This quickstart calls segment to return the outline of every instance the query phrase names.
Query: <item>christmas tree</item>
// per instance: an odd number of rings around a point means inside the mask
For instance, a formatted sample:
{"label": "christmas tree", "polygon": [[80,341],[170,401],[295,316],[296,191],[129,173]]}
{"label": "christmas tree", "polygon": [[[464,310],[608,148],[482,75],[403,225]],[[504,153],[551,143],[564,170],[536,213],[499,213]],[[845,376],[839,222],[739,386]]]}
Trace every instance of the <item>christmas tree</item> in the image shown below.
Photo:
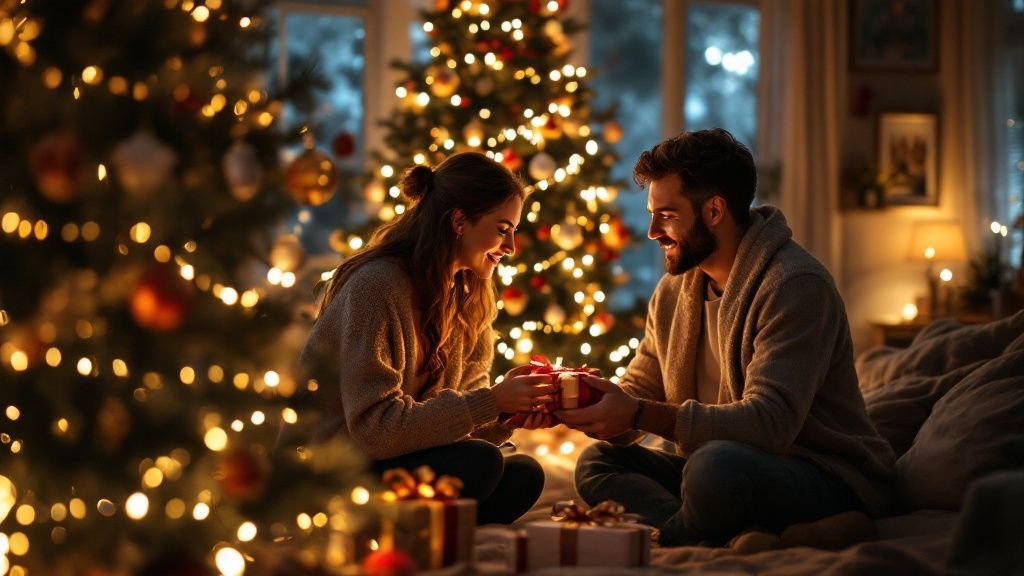
{"label": "christmas tree", "polygon": [[613,203],[621,183],[610,182],[610,168],[616,159],[612,146],[623,132],[609,111],[592,111],[585,69],[569,63],[571,44],[568,38],[581,27],[563,14],[568,1],[437,1],[434,10],[423,12],[423,28],[431,41],[430,58],[422,63],[393,63],[404,75],[394,91],[400,102],[385,122],[387,152],[374,155],[379,164],[365,186],[365,201],[370,220],[362,229],[352,228],[341,233],[351,249],[362,245],[368,229],[405,211],[397,185],[403,169],[412,163],[434,165],[453,152],[480,150],[520,175],[529,193],[517,237],[517,252],[509,265],[500,265],[494,278],[499,292],[495,375],[529,360],[534,353],[571,365],[585,364],[601,369],[605,377],[620,375],[642,332],[642,310],[614,311],[609,307],[612,290],[627,277],[615,264],[630,235]]}
{"label": "christmas tree", "polygon": [[262,542],[322,562],[327,536],[351,530],[367,491],[357,486],[362,465],[350,450],[274,450],[279,427],[304,417],[288,400],[317,383],[298,380],[291,371],[307,325],[299,320],[310,291],[294,289],[302,253],[293,236],[277,237],[280,222],[295,200],[308,204],[327,200],[338,181],[329,157],[308,149],[282,174],[278,167],[285,132],[277,128],[283,104],[309,91],[310,78],[275,87],[267,84],[267,19],[262,1],[0,0],[0,417],[0,574],[211,573],[267,572],[252,562]]}

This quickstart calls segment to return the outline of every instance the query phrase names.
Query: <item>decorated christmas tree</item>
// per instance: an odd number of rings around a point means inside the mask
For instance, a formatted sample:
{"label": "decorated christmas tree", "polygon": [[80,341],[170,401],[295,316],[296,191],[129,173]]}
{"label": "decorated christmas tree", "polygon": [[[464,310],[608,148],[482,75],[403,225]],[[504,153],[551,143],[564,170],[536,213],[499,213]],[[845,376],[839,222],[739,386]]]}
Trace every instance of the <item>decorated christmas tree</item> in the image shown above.
{"label": "decorated christmas tree", "polygon": [[[362,466],[351,450],[274,450],[280,424],[302,419],[301,407],[288,402],[315,382],[298,381],[292,367],[305,333],[302,303],[311,306],[308,287],[294,288],[302,254],[293,237],[277,234],[294,197],[306,205],[325,200],[338,181],[329,157],[309,149],[281,171],[278,158],[288,131],[277,128],[283,104],[307,92],[309,79],[275,87],[267,81],[265,4],[257,1],[0,0],[0,411],[0,574],[182,574],[269,572],[256,561],[261,545],[282,547],[274,558],[296,557],[322,564],[327,537],[354,529],[353,500],[366,501],[365,489],[356,488]],[[280,573],[300,573],[301,565],[276,568]]]}
{"label": "decorated christmas tree", "polygon": [[600,368],[605,376],[620,375],[642,332],[642,310],[614,311],[610,308],[612,291],[627,278],[616,262],[630,235],[613,203],[621,183],[611,183],[609,174],[616,157],[611,146],[621,137],[621,128],[609,113],[592,110],[585,69],[569,63],[571,35],[581,27],[563,14],[568,1],[438,0],[433,11],[423,12],[423,28],[431,42],[430,58],[418,63],[393,63],[404,72],[394,94],[400,99],[392,115],[385,120],[387,152],[376,154],[377,167],[365,187],[366,212],[372,216],[365,227],[342,230],[340,246],[360,247],[369,229],[405,211],[397,186],[402,170],[413,163],[434,165],[450,154],[468,150],[482,151],[520,175],[529,192],[517,238],[517,252],[508,265],[500,265],[495,276],[501,312],[495,325],[500,337],[496,350],[495,375],[540,354],[569,365],[585,364]]}

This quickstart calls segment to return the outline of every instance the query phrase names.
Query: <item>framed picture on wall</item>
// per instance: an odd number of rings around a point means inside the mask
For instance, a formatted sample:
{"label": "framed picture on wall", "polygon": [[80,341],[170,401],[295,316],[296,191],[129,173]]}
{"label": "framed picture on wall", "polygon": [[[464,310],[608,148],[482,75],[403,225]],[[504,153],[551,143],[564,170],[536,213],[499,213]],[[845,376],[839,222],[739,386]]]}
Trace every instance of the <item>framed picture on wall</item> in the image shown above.
{"label": "framed picture on wall", "polygon": [[939,3],[935,0],[850,0],[850,65],[853,70],[869,72],[935,72],[938,68],[938,17]]}
{"label": "framed picture on wall", "polygon": [[878,115],[878,166],[884,205],[938,205],[938,171],[939,135],[937,114],[931,113],[883,112]]}

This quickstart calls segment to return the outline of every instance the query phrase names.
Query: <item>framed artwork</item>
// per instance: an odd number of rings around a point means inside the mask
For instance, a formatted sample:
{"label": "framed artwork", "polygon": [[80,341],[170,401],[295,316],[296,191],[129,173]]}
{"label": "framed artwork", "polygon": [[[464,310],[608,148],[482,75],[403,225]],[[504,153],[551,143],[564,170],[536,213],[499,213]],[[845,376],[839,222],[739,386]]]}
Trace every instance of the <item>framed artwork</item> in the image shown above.
{"label": "framed artwork", "polygon": [[882,205],[938,205],[938,169],[939,139],[938,120],[935,113],[882,112],[878,116],[878,161],[879,179],[882,189]]}
{"label": "framed artwork", "polygon": [[857,71],[894,72],[935,72],[938,68],[938,16],[939,4],[937,0],[850,0],[850,68]]}

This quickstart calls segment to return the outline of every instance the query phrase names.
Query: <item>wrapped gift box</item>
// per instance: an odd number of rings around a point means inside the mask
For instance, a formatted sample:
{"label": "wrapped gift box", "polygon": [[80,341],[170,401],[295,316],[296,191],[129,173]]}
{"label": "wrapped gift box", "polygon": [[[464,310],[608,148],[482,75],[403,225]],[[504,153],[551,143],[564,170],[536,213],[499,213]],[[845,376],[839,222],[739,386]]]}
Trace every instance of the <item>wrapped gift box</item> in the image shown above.
{"label": "wrapped gift box", "polygon": [[411,557],[418,570],[438,569],[460,563],[468,564],[472,556],[477,508],[475,499],[438,500],[420,499],[383,503],[383,526],[381,538],[382,549],[393,548],[404,552]]}
{"label": "wrapped gift box", "polygon": [[525,572],[527,568],[527,535],[525,530],[512,528],[504,526],[485,526],[477,529],[474,564],[480,572],[488,572],[482,568],[486,566],[497,565],[503,573],[512,573],[517,574]]}
{"label": "wrapped gift box", "polygon": [[[555,385],[557,390],[554,400],[545,406],[545,411],[549,412],[587,407],[596,403],[603,397],[603,392],[590,386],[583,380],[583,376],[589,375],[600,376],[600,371],[594,368],[582,367],[578,368],[561,366],[560,363],[552,364],[545,356],[531,356],[531,367],[530,374],[544,374],[549,375],[549,382]],[[502,420],[511,426],[522,426],[529,414],[516,414]]]}
{"label": "wrapped gift box", "polygon": [[552,520],[530,522],[526,525],[527,539],[527,567],[530,571],[548,567],[568,566],[625,568],[646,566],[650,559],[651,527],[631,522],[621,505],[611,501],[603,502],[589,510],[573,501],[555,503],[552,512]]}
{"label": "wrapped gift box", "polygon": [[547,567],[569,566],[592,567],[645,567],[650,561],[650,527],[632,523],[623,523],[604,525],[591,525],[573,522],[543,520],[526,524],[527,540],[527,568],[531,571]]}

